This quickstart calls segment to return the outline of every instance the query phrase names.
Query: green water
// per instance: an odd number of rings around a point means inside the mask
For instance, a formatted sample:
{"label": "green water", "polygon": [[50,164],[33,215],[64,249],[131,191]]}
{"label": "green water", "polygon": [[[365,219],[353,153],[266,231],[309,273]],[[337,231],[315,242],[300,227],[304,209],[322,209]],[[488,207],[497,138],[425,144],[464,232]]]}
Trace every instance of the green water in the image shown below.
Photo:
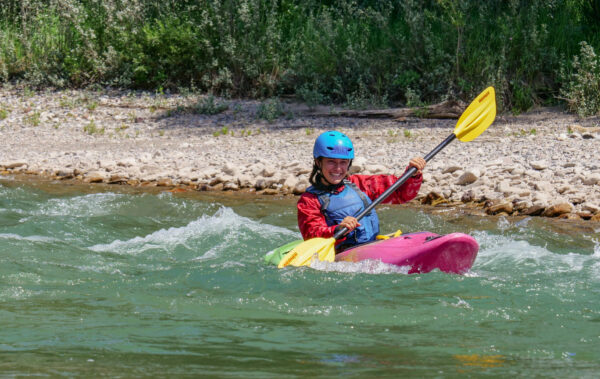
{"label": "green water", "polygon": [[281,270],[262,264],[263,253],[298,237],[293,200],[285,199],[197,194],[146,193],[98,187],[29,184],[7,179],[0,182],[0,376],[112,376],[125,377],[157,376],[270,377],[396,377],[400,376],[431,377],[481,376],[596,377],[600,374],[600,224],[593,228],[565,228],[564,224],[538,219],[483,219],[458,214],[438,215],[404,207],[382,207],[379,211],[386,232],[398,227],[405,231],[468,232],[480,242],[481,250],[471,272],[463,277],[435,272],[422,275],[404,275],[400,269],[373,262],[320,264],[315,268],[288,268]]}

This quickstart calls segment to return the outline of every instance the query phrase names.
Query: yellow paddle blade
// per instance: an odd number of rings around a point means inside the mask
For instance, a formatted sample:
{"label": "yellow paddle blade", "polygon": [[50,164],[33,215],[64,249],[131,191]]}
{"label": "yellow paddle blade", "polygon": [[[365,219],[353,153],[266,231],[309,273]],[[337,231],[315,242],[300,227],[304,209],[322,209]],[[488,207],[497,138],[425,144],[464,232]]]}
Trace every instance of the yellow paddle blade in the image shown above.
{"label": "yellow paddle blade", "polygon": [[488,87],[476,97],[463,113],[459,119],[455,128],[454,133],[459,140],[465,142],[471,141],[477,137],[491,125],[495,118],[496,114],[496,108],[495,91],[493,87]]}
{"label": "yellow paddle blade", "polygon": [[309,240],[308,240],[301,243],[284,256],[278,265],[278,268],[282,268],[288,265],[299,266],[309,265],[312,258],[316,254],[320,260],[334,261],[335,255],[335,238],[314,238]]}

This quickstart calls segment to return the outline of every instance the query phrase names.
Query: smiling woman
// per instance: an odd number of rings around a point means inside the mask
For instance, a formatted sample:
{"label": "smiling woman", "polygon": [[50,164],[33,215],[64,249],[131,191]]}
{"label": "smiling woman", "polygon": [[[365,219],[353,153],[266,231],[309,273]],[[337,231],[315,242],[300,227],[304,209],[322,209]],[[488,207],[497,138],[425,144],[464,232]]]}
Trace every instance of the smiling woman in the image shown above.
{"label": "smiling woman", "polygon": [[[379,221],[374,210],[368,213],[359,223],[356,217],[387,189],[399,179],[393,175],[347,175],[355,154],[354,147],[350,138],[344,134],[337,131],[328,131],[318,136],[314,143],[313,152],[314,163],[310,179],[311,185],[300,198],[297,205],[299,227],[305,240],[316,237],[329,238],[341,230],[347,230],[344,238],[339,240],[336,250],[340,252],[355,245],[374,241],[379,232]],[[421,172],[427,164],[423,158],[412,158],[407,169],[416,168],[415,174],[387,199],[387,203],[403,203],[411,200],[417,195],[422,181]]]}

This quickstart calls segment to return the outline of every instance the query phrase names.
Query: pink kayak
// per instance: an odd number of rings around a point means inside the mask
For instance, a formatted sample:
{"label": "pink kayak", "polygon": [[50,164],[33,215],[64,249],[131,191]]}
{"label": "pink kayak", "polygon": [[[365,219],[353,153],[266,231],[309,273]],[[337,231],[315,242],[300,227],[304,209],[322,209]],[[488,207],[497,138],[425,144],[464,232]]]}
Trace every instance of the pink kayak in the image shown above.
{"label": "pink kayak", "polygon": [[448,273],[463,274],[469,270],[475,261],[479,246],[475,239],[468,235],[460,233],[454,233],[446,235],[440,235],[429,232],[418,232],[420,233],[405,234],[398,237],[378,241],[354,247],[336,255],[335,260],[340,261],[358,262],[364,260],[379,260],[384,263],[410,267],[409,273],[426,273],[436,269]]}

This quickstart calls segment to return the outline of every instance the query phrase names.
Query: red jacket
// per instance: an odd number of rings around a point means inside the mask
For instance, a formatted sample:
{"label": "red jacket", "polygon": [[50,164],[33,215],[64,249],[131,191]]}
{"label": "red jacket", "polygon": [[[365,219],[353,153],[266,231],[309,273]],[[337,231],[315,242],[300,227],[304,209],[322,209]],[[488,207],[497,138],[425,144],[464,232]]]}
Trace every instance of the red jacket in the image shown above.
{"label": "red jacket", "polygon": [[[308,192],[304,192],[298,201],[297,206],[298,211],[297,215],[299,228],[302,235],[305,240],[316,237],[329,238],[333,237],[336,225],[332,226],[327,225],[325,217],[321,212],[321,205],[317,196]],[[376,199],[398,179],[395,175],[351,175],[347,179],[356,184],[372,201]],[[410,178],[399,188],[390,195],[383,203],[387,203],[398,204],[407,202],[415,198],[419,191],[422,181],[422,174]],[[339,189],[340,193],[344,188],[343,184]]]}

